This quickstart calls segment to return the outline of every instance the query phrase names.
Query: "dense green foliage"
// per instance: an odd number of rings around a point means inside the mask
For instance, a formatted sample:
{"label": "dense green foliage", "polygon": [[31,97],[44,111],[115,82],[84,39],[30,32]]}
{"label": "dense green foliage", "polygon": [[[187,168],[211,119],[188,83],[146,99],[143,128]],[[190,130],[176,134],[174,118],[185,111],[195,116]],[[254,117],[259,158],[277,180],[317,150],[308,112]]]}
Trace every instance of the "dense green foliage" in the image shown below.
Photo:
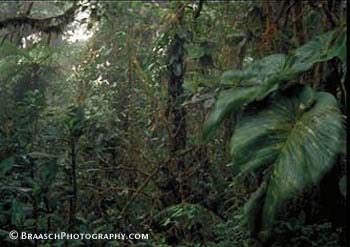
{"label": "dense green foliage", "polygon": [[[344,220],[346,189],[345,168],[345,112],[346,42],[345,1],[197,1],[22,1],[0,2],[0,246],[282,246],[345,246],[346,233]],[[76,240],[58,239],[11,240],[8,235],[12,230],[31,233],[148,233],[148,239],[105,240],[83,239]]]}

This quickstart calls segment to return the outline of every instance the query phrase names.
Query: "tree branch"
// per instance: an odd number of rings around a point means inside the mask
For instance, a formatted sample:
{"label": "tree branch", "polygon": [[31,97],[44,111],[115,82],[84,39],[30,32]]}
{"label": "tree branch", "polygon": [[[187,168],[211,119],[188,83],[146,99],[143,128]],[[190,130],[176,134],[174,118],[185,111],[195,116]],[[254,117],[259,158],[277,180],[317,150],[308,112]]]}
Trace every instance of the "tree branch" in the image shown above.
{"label": "tree branch", "polygon": [[28,25],[35,29],[46,33],[57,32],[61,32],[66,25],[74,19],[74,15],[78,5],[74,3],[72,7],[70,7],[67,11],[60,15],[46,18],[33,18],[27,15],[16,16],[11,18],[7,18],[0,21],[0,29],[3,29],[9,26],[17,26]]}

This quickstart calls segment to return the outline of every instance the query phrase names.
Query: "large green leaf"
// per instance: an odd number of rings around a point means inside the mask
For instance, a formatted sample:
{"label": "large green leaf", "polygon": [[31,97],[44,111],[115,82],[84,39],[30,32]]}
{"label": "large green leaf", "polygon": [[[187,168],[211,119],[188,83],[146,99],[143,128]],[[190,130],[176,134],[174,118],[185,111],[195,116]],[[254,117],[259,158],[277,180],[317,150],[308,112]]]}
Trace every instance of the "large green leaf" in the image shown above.
{"label": "large green leaf", "polygon": [[209,138],[216,128],[220,125],[222,121],[230,112],[234,112],[240,109],[241,106],[252,98],[253,98],[256,93],[256,87],[244,87],[242,88],[236,88],[221,92],[216,102],[214,111],[212,111],[205,123],[204,128],[204,134],[206,138]]}
{"label": "large green leaf", "polygon": [[345,64],[346,60],[346,33],[345,29],[339,29],[332,31],[316,37],[309,42],[305,44],[293,51],[291,53],[290,69],[291,73],[299,73],[304,72],[310,69],[315,63],[327,61],[336,57],[340,58]]}
{"label": "large green leaf", "polygon": [[219,95],[213,110],[210,114],[205,124],[204,131],[205,140],[211,137],[213,133],[226,117],[233,113],[241,110],[247,105],[252,102],[263,99],[272,92],[278,89],[286,82],[296,78],[299,74],[308,70],[316,63],[326,61],[338,56],[342,61],[346,61],[346,32],[342,29],[338,29],[319,36],[288,54],[287,56],[283,54],[276,54],[268,56],[260,60],[253,62],[249,67],[244,70],[232,70],[224,72],[221,78],[221,83],[225,85],[231,85],[233,89],[224,90]]}
{"label": "large green leaf", "polygon": [[260,84],[265,80],[270,77],[280,73],[284,68],[286,59],[286,55],[282,54],[275,54],[268,56],[254,62],[245,70],[231,70],[224,72],[221,78],[221,83],[225,84],[238,85],[236,84],[247,86],[252,85],[256,85]]}
{"label": "large green leaf", "polygon": [[246,105],[256,100],[263,99],[267,95],[278,88],[277,83],[286,80],[284,72],[286,56],[282,54],[276,54],[267,57],[252,64],[247,70],[239,72],[240,71],[230,71],[223,75],[223,80],[230,78],[235,80],[230,82],[240,86],[222,91],[219,95],[215,105],[214,109],[210,114],[204,126],[204,135],[207,140],[222,122],[230,113],[240,111]]}
{"label": "large green leaf", "polygon": [[[290,89],[286,92],[275,95],[266,108],[255,110],[246,111],[238,122],[230,144],[230,152],[233,160],[231,164],[242,172],[253,171],[259,169],[271,168],[271,174],[268,180],[268,185],[263,206],[263,224],[267,229],[273,225],[276,213],[282,201],[301,190],[306,186],[317,183],[321,177],[333,164],[334,159],[340,148],[343,136],[343,128],[342,117],[337,105],[336,99],[330,94],[322,92],[316,92],[308,87]],[[253,201],[249,205],[256,205]]]}

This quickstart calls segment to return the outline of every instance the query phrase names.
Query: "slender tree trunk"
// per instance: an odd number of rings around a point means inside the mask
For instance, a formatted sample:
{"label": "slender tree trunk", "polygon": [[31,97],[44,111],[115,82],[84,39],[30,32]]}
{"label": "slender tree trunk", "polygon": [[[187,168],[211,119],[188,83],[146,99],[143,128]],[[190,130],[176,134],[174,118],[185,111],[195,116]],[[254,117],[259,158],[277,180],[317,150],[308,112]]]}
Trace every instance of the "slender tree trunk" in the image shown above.
{"label": "slender tree trunk", "polygon": [[[33,200],[32,203],[32,217],[34,220],[34,232],[37,232],[38,228],[38,206],[37,197],[35,193],[32,193]],[[36,168],[36,163],[30,158],[29,157],[30,167],[31,165],[31,170],[30,175],[31,173],[31,178],[34,182],[35,178]],[[34,246],[36,246],[38,245],[37,240],[34,241]]]}
{"label": "slender tree trunk", "polygon": [[70,149],[71,161],[70,184],[72,189],[72,194],[70,198],[69,220],[69,228],[70,230],[74,230],[75,220],[76,204],[77,198],[77,189],[76,170],[76,149],[75,142],[74,138],[71,138],[70,146],[71,150]]}
{"label": "slender tree trunk", "polygon": [[168,121],[172,125],[171,129],[170,152],[172,164],[174,164],[176,169],[176,176],[179,183],[179,193],[181,198],[183,199],[183,174],[185,167],[184,157],[178,153],[185,149],[187,136],[186,131],[186,121],[185,117],[186,113],[184,106],[182,106],[183,100],[183,86],[185,70],[184,55],[184,48],[185,40],[177,34],[175,34],[169,48],[169,73],[168,92],[169,96],[168,103]]}

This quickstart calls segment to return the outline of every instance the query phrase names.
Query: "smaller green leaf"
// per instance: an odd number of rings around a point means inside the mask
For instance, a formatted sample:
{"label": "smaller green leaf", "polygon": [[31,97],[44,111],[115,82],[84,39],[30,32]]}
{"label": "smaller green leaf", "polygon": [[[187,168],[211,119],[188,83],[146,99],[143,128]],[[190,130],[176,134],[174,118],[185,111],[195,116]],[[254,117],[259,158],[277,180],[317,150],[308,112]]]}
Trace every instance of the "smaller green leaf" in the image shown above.
{"label": "smaller green leaf", "polygon": [[344,176],[340,179],[339,183],[339,187],[340,191],[344,198],[346,198],[347,190],[347,181],[346,176]]}
{"label": "smaller green leaf", "polygon": [[37,152],[35,151],[27,154],[33,158],[44,158],[42,159],[47,158],[45,159],[57,158],[57,156],[52,154],[50,154],[43,152]]}
{"label": "smaller green leaf", "polygon": [[4,160],[0,163],[0,173],[1,175],[5,175],[12,167],[13,163],[13,158],[11,157],[12,158],[8,158]]}
{"label": "smaller green leaf", "polygon": [[310,69],[315,63],[327,61],[336,57],[340,58],[343,62],[346,61],[346,34],[345,30],[341,29],[336,29],[338,30],[331,31],[316,37],[293,51],[291,54],[293,57],[292,61],[290,65],[290,69],[292,73],[301,73],[306,71]]}
{"label": "smaller green leaf", "polygon": [[19,226],[24,222],[25,216],[24,210],[22,204],[17,201],[18,200],[13,200],[12,203],[11,211],[12,215],[11,220],[12,224]]}
{"label": "smaller green leaf", "polygon": [[196,81],[190,80],[185,80],[183,86],[184,89],[190,92],[196,92],[198,89],[198,83]]}
{"label": "smaller green leaf", "polygon": [[246,86],[259,85],[269,80],[273,77],[280,74],[284,71],[286,59],[286,55],[282,54],[275,54],[268,56],[254,62],[247,68],[244,70],[231,70],[224,72],[221,78],[221,83],[224,84],[237,85]]}
{"label": "smaller green leaf", "polygon": [[193,46],[187,46],[186,48],[188,56],[192,59],[198,59],[204,56],[205,55],[205,51],[203,47],[197,46],[191,45]]}
{"label": "smaller green leaf", "polygon": [[216,102],[214,109],[210,114],[204,125],[204,137],[206,140],[210,138],[214,132],[221,123],[226,116],[232,112],[236,111],[241,110],[242,105],[250,101],[255,96],[256,92],[256,87],[243,87],[241,88],[236,88],[224,91],[220,93]]}

